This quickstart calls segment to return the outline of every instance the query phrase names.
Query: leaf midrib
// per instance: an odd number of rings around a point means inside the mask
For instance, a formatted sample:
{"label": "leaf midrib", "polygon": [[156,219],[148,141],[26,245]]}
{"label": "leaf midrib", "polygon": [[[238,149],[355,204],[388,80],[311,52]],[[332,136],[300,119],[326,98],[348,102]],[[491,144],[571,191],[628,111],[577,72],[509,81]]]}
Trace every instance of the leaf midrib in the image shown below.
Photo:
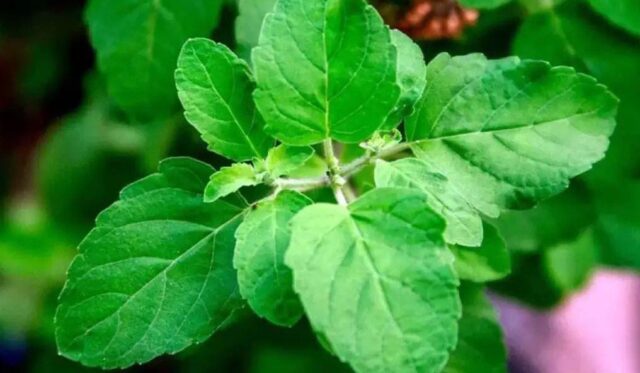
{"label": "leaf midrib", "polygon": [[360,248],[360,250],[364,255],[365,263],[369,270],[375,277],[377,281],[373,281],[377,290],[382,298],[385,310],[393,322],[394,327],[399,334],[407,352],[410,354],[411,364],[415,372],[418,372],[418,366],[412,353],[407,343],[403,329],[399,325],[393,312],[386,294],[381,284],[382,279],[386,278],[386,276],[380,273],[374,262],[368,249],[368,245],[363,233],[360,229],[351,212],[345,217],[349,222],[350,229],[356,239],[355,249]]}

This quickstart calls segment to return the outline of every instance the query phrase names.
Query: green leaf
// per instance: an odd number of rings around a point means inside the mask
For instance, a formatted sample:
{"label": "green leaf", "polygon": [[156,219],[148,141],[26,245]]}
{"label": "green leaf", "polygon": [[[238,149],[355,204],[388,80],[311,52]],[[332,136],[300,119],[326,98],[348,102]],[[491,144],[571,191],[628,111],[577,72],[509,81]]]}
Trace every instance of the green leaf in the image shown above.
{"label": "green leaf", "polygon": [[494,227],[488,224],[484,224],[484,238],[482,244],[479,248],[470,248],[457,245],[449,246],[455,257],[455,269],[460,279],[479,283],[493,281],[500,279],[508,275],[511,270],[511,263],[510,254],[507,249],[504,242]]}
{"label": "green leaf", "polygon": [[238,162],[266,156],[268,150],[274,142],[263,132],[263,121],[252,100],[252,93],[255,86],[248,66],[225,46],[206,39],[192,39],[185,44],[179,56],[175,78],[179,96],[185,110],[185,117],[200,133],[210,150]]}
{"label": "green leaf", "polygon": [[426,66],[422,52],[419,46],[412,41],[407,35],[397,30],[391,30],[391,40],[397,51],[397,82],[400,88],[401,92],[394,110],[387,119],[386,124],[381,128],[387,130],[393,128],[400,124],[403,119],[411,115],[414,111],[415,105],[420,98],[426,86]]}
{"label": "green leaf", "polygon": [[506,4],[513,1],[511,0],[460,0],[461,4],[468,7],[480,9],[492,9]]}
{"label": "green leaf", "polygon": [[288,176],[306,164],[313,156],[315,152],[313,148],[308,146],[304,147],[293,147],[282,144],[270,150],[266,160],[266,166],[267,170],[271,176],[276,178],[284,175]]}
{"label": "green leaf", "polygon": [[598,195],[597,205],[599,212],[598,221],[596,227],[596,234],[601,248],[600,259],[603,264],[608,266],[624,268],[640,271],[640,181],[618,183],[615,190]]}
{"label": "green leaf", "polygon": [[294,170],[292,170],[288,176],[294,178],[312,178],[321,177],[325,176],[328,171],[327,168],[326,160],[322,157],[315,153],[307,162],[300,167]]}
{"label": "green leaf", "polygon": [[110,115],[111,109],[106,102],[106,98],[99,94],[99,99],[92,98],[77,112],[63,119],[58,126],[52,126],[39,147],[36,168],[36,178],[38,193],[48,212],[57,224],[64,225],[67,230],[73,226],[80,227],[84,235],[89,228],[95,216],[116,198],[121,187],[144,175],[139,159],[144,147],[144,134],[141,130],[143,126],[128,126],[118,122]]}
{"label": "green leaf", "polygon": [[299,320],[303,312],[297,295],[293,292],[291,271],[284,263],[284,256],[289,244],[291,234],[289,224],[292,218],[302,209],[312,203],[306,196],[293,191],[283,191],[274,199],[264,201],[258,204],[256,208],[249,213],[236,232],[236,247],[233,266],[237,269],[240,292],[255,312],[275,324],[285,326],[291,326]]}
{"label": "green leaf", "polygon": [[605,159],[588,174],[590,184],[614,186],[619,178],[633,176],[640,167],[640,158],[628,156],[636,150],[636,138],[640,137],[640,126],[635,125],[640,121],[640,113],[637,109],[637,99],[640,95],[640,85],[627,77],[634,75],[640,62],[640,39],[631,37],[611,26],[592,12],[588,5],[581,2],[569,1],[560,6],[534,15],[527,18],[516,35],[513,47],[514,53],[525,58],[532,58],[545,60],[557,65],[571,65],[584,72],[591,74],[613,91],[621,99],[616,131],[611,140],[611,146]]}
{"label": "green leaf", "polygon": [[254,355],[248,372],[251,373],[324,373],[328,372],[335,373],[352,373],[352,370],[328,354],[320,350],[295,348],[295,346],[277,347],[279,346],[265,346]]}
{"label": "green leaf", "polygon": [[357,143],[368,138],[385,123],[386,118],[393,110],[400,95],[400,89],[396,83],[396,50],[391,41],[390,32],[374,8],[362,0],[281,0],[276,3],[274,11],[268,15],[263,26],[258,46],[252,54],[258,88],[254,96],[257,105],[267,124],[267,131],[282,142],[291,145],[311,145],[329,138],[348,143]]}
{"label": "green leaf", "polygon": [[540,252],[558,244],[575,240],[582,232],[596,221],[597,217],[589,192],[580,188],[577,184],[561,194],[540,204],[533,209],[525,211],[508,211],[502,214],[499,219],[492,221],[506,242],[509,249],[513,251],[524,252]]}
{"label": "green leaf", "polygon": [[497,282],[490,283],[491,289],[498,292],[502,295],[512,298],[534,308],[548,310],[558,305],[563,301],[565,295],[557,285],[554,280],[549,274],[546,267],[542,253],[525,254],[517,253],[512,253],[512,273],[507,277]]}
{"label": "green leaf", "polygon": [[348,207],[328,204],[316,204],[303,209],[292,221],[292,239],[284,261],[293,270],[295,291],[299,294],[313,328],[326,336],[338,357],[360,372],[439,372],[445,364],[450,350],[455,346],[460,308],[457,292],[458,281],[453,268],[453,258],[443,241],[444,222],[426,203],[424,193],[407,189],[379,188],[365,194]]}
{"label": "green leaf", "polygon": [[[68,234],[68,230],[60,230],[55,221],[46,216],[46,211],[29,201],[21,201],[21,203],[15,204],[3,211],[0,229],[0,271],[4,279],[13,279],[26,283],[37,282],[47,286],[58,286],[60,281],[64,276],[64,269],[68,264],[74,254],[72,239]],[[12,304],[3,302],[9,308]],[[4,326],[0,324],[0,329]]]}
{"label": "green leaf", "polygon": [[197,0],[193,1],[173,0],[91,0],[88,5],[86,16],[92,43],[97,52],[99,69],[105,74],[111,96],[126,112],[138,119],[145,120],[174,115],[177,102],[173,79],[176,60],[183,43],[190,37],[207,36],[218,23],[218,16],[223,0]]}
{"label": "green leaf", "polygon": [[378,187],[405,187],[419,189],[428,196],[427,202],[432,209],[444,217],[447,222],[445,233],[445,238],[448,243],[473,247],[481,245],[483,232],[482,221],[478,212],[453,188],[449,184],[447,178],[440,174],[428,171],[428,166],[424,161],[413,158],[408,158],[390,163],[382,161],[377,162],[375,172],[375,182]]}
{"label": "green leaf", "polygon": [[228,167],[224,167],[211,175],[210,179],[204,190],[204,201],[210,203],[236,192],[244,187],[259,185],[260,181],[257,176],[255,170],[250,164],[238,163]]}
{"label": "green leaf", "polygon": [[482,286],[463,283],[460,289],[460,295],[462,302],[462,317],[460,321],[460,332],[458,345],[452,354],[443,373],[467,373],[471,372],[494,373],[507,373],[507,354],[500,325],[492,305],[486,295]]}
{"label": "green leaf", "polygon": [[202,342],[231,320],[242,304],[232,263],[235,231],[247,207],[236,197],[209,204],[203,203],[201,194],[212,168],[200,162],[186,158],[174,158],[161,163],[159,172],[141,180],[124,189],[119,200],[99,215],[95,227],[79,246],[79,253],[69,269],[67,282],[60,298],[56,316],[56,336],[60,354],[89,366],[109,368],[124,368],[136,363],[143,363],[165,353],[174,354],[193,344]]}
{"label": "green leaf", "polygon": [[276,0],[238,0],[238,16],[235,23],[235,33],[238,55],[249,62],[251,55],[251,51],[258,43],[260,33],[266,14],[273,10]]}
{"label": "green leaf", "polygon": [[549,309],[558,305],[568,296],[580,290],[588,280],[598,261],[598,254],[592,229],[588,229],[576,238],[556,244],[539,253],[513,253],[512,259],[513,267],[512,274],[505,279],[495,283],[491,283],[491,287],[504,295],[517,299],[533,307],[544,309]]}
{"label": "green leaf", "polygon": [[574,241],[560,244],[555,246],[544,252],[543,258],[547,271],[557,287],[567,294],[577,291],[584,287],[598,263],[598,251],[592,230],[587,230]]}
{"label": "green leaf", "polygon": [[637,0],[587,0],[595,10],[614,24],[628,31],[636,36],[640,36],[640,9]]}
{"label": "green leaf", "polygon": [[594,163],[602,159],[609,143],[608,138],[614,130],[617,99],[595,80],[568,67],[551,67],[548,63],[514,58],[491,61],[479,54],[457,57],[441,54],[428,65],[427,79],[430,83],[414,116],[408,119],[406,126],[408,139],[417,142],[413,149],[417,156],[427,162],[430,171],[440,173],[447,177],[449,184],[473,206],[487,216],[497,217],[502,209],[520,209],[527,208],[566,189],[570,179],[590,169]]}

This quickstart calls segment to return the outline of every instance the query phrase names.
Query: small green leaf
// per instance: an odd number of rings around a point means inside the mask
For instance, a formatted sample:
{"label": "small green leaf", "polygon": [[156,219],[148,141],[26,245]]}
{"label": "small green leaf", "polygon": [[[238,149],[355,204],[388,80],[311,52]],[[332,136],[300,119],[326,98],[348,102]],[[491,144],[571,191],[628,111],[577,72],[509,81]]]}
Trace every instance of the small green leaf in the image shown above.
{"label": "small green leaf", "polygon": [[401,90],[400,96],[394,110],[389,116],[385,124],[382,129],[387,130],[395,127],[401,123],[403,119],[411,115],[414,111],[415,105],[422,95],[426,86],[426,66],[422,51],[419,46],[412,41],[407,35],[397,30],[391,30],[391,40],[397,51],[397,82]]}
{"label": "small green leaf", "polygon": [[482,242],[483,229],[480,215],[464,198],[459,192],[450,185],[445,177],[440,174],[428,171],[428,166],[424,161],[413,158],[408,158],[390,163],[382,161],[377,161],[375,173],[375,182],[378,187],[405,187],[418,189],[428,195],[427,202],[432,209],[442,215],[448,223],[445,232],[445,238],[448,243],[474,247],[479,246]]}
{"label": "small green leaf", "polygon": [[293,147],[282,144],[270,150],[266,160],[266,166],[267,170],[271,176],[277,178],[285,175],[288,176],[307,163],[313,156],[315,152],[313,148],[308,146],[304,147]]}
{"label": "small green leaf", "polygon": [[400,89],[396,83],[396,50],[391,41],[390,32],[375,9],[362,0],[278,0],[273,12],[265,19],[258,46],[252,54],[258,88],[254,96],[257,105],[267,124],[267,132],[288,145],[313,145],[329,138],[348,143],[356,143],[367,139],[384,124],[387,117],[393,110],[400,95]]}
{"label": "small green leaf", "polygon": [[564,293],[569,294],[582,288],[587,282],[598,263],[598,252],[593,232],[590,228],[572,242],[563,243],[550,248],[544,252],[544,260],[547,271],[554,282]]}
{"label": "small green leaf", "polygon": [[244,187],[259,185],[260,181],[257,176],[255,170],[250,164],[238,163],[229,167],[225,167],[212,174],[204,190],[204,201],[210,203],[236,192]]}
{"label": "small green leaf", "polygon": [[86,15],[92,43],[97,52],[99,68],[106,77],[110,94],[118,105],[135,118],[141,120],[149,120],[173,115],[178,105],[173,80],[173,74],[177,57],[183,44],[188,38],[208,35],[218,23],[218,16],[224,1],[220,0],[91,0],[88,5]]}
{"label": "small green leaf", "polygon": [[614,24],[639,37],[640,37],[640,5],[637,0],[587,0],[595,10]]}
{"label": "small green leaf", "polygon": [[525,209],[568,188],[569,179],[589,170],[593,164],[603,158],[615,125],[615,118],[618,100],[606,89],[592,78],[567,67],[551,67],[548,63],[514,58],[490,61],[480,54],[457,57],[441,54],[429,64],[427,76],[429,84],[415,114],[406,121],[407,139],[418,142],[413,148],[414,152],[429,165],[429,170],[446,176],[451,187],[456,189],[470,204],[487,216],[497,217],[502,209]]}
{"label": "small green leaf", "polygon": [[449,246],[455,257],[455,269],[460,279],[479,283],[493,281],[500,279],[508,275],[511,270],[511,263],[510,254],[507,249],[504,242],[494,227],[488,224],[484,224],[484,238],[482,244],[479,248],[470,248],[457,245]]}
{"label": "small green leaf", "polygon": [[360,372],[439,372],[446,362],[449,352],[456,345],[457,331],[457,320],[460,315],[460,306],[457,291],[458,282],[453,266],[453,258],[443,241],[444,222],[426,203],[424,193],[407,189],[379,188],[365,194],[348,207],[328,204],[317,204],[305,208],[292,220],[292,239],[284,261],[294,272],[294,290],[300,295],[304,308],[314,329],[326,336],[338,357]]}
{"label": "small green leaf", "polygon": [[274,199],[264,201],[258,204],[256,208],[249,213],[236,232],[236,247],[234,259],[234,266],[238,272],[238,280],[241,294],[257,314],[277,325],[291,326],[299,320],[303,312],[297,295],[293,292],[291,271],[284,263],[284,256],[289,244],[291,234],[289,227],[290,220],[302,209],[312,203],[306,196],[293,191],[283,191]]}
{"label": "small green leaf", "polygon": [[235,33],[238,55],[247,61],[250,61],[251,51],[258,43],[260,33],[266,14],[273,10],[276,0],[238,0],[238,16],[235,23]]}
{"label": "small green leaf", "polygon": [[179,96],[185,110],[185,117],[200,133],[210,150],[238,162],[266,156],[268,150],[274,142],[263,132],[263,121],[252,100],[252,93],[255,86],[248,66],[225,46],[206,39],[191,39],[184,46],[179,57],[175,78]]}
{"label": "small green leaf", "polygon": [[507,354],[502,331],[493,307],[486,295],[482,286],[464,283],[460,286],[460,295],[462,303],[462,316],[459,326],[460,330],[458,346],[452,353],[443,373],[467,373],[471,372],[494,373],[507,373]]}
{"label": "small green leaf", "polygon": [[298,168],[292,171],[289,176],[293,178],[315,178],[325,176],[328,171],[327,168],[326,160],[322,157],[315,153],[305,164]]}
{"label": "small green leaf", "polygon": [[161,163],[159,172],[141,180],[124,189],[119,200],[99,215],[95,227],[79,246],[79,253],[69,269],[67,282],[61,295],[56,315],[56,339],[61,354],[88,366],[107,368],[124,368],[137,363],[143,363],[163,354],[174,354],[193,344],[203,342],[214,332],[229,322],[242,304],[232,263],[233,250],[235,245],[234,234],[246,208],[236,197],[209,204],[202,202],[202,191],[212,168],[190,158],[175,158]]}

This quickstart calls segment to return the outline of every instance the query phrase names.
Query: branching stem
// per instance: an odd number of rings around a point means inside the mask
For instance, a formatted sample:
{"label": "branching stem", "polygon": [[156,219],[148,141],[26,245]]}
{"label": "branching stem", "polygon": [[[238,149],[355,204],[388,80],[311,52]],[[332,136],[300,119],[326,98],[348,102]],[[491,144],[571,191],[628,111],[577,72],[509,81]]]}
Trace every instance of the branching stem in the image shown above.
{"label": "branching stem", "polygon": [[333,146],[329,141],[325,141],[324,148],[329,174],[316,178],[294,179],[288,179],[282,178],[275,181],[272,185],[282,189],[291,189],[303,192],[324,187],[330,187],[333,189],[337,199],[343,199],[345,204],[353,195],[345,195],[343,188],[349,178],[356,174],[368,165],[379,159],[384,159],[392,157],[409,149],[413,143],[401,143],[382,150],[379,152],[368,151],[365,155],[341,167],[334,153]]}
{"label": "branching stem", "polygon": [[335,196],[337,202],[341,205],[347,205],[348,203],[347,199],[343,190],[344,185],[346,184],[346,180],[341,175],[341,171],[339,161],[336,155],[333,147],[333,143],[331,139],[328,139],[323,142],[324,150],[324,154],[328,169],[328,173],[330,184]]}

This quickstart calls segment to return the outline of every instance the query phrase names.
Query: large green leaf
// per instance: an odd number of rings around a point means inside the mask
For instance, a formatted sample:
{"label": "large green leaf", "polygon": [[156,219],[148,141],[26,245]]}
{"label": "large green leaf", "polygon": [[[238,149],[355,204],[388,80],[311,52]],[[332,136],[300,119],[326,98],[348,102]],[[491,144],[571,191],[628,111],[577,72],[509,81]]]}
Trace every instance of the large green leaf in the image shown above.
{"label": "large green leaf", "polygon": [[291,326],[299,320],[303,313],[298,297],[293,291],[291,270],[284,263],[284,257],[290,241],[290,234],[289,224],[294,215],[312,202],[304,195],[291,191],[283,191],[274,199],[264,201],[258,204],[256,208],[249,213],[236,232],[237,241],[234,259],[234,265],[238,272],[238,280],[241,294],[257,314],[278,325]]}
{"label": "large green leaf", "polygon": [[449,185],[447,179],[442,174],[424,171],[429,167],[424,161],[413,158],[408,158],[390,163],[382,161],[377,162],[375,172],[375,182],[378,187],[405,187],[418,189],[428,195],[427,202],[433,210],[442,215],[448,223],[445,232],[445,238],[448,243],[474,247],[482,244],[483,230],[482,221],[478,212],[453,187]]}
{"label": "large green leaf", "polygon": [[485,223],[484,230],[484,238],[482,244],[479,248],[471,248],[458,245],[449,246],[455,257],[455,269],[460,279],[475,282],[485,282],[498,280],[508,275],[511,270],[511,263],[510,254],[506,247],[504,242],[494,227]]}
{"label": "large green leaf", "polygon": [[122,191],[120,200],[99,215],[95,227],[79,246],[79,253],[69,269],[67,282],[61,295],[56,316],[56,336],[60,354],[87,365],[108,368],[123,368],[136,363],[142,363],[165,353],[173,354],[193,344],[201,342],[227,323],[242,304],[232,263],[233,250],[235,245],[234,233],[244,214],[245,206],[235,197],[210,204],[202,202],[202,191],[212,169],[205,164],[186,158],[174,158],[161,163],[159,172],[137,182]]}
{"label": "large green leaf", "polygon": [[492,373],[507,373],[507,355],[501,328],[492,305],[486,295],[482,286],[463,283],[460,289],[463,313],[460,322],[460,332],[458,345],[452,354],[443,373],[469,373],[473,372]]}
{"label": "large green leaf", "polygon": [[522,57],[546,60],[556,65],[571,65],[584,72],[591,74],[609,87],[621,100],[617,126],[606,158],[588,176],[599,185],[615,185],[619,178],[637,174],[640,169],[640,157],[629,157],[636,149],[636,140],[640,135],[640,113],[637,109],[640,95],[640,85],[628,77],[636,74],[640,59],[640,39],[631,37],[609,25],[591,11],[587,5],[580,2],[570,1],[561,6],[544,11],[527,18],[516,35],[513,47],[514,53]]}
{"label": "large green leaf", "polygon": [[179,97],[184,107],[187,120],[199,131],[210,150],[236,161],[242,161],[265,157],[273,142],[263,131],[263,121],[252,100],[252,94],[255,87],[248,65],[234,54],[225,46],[206,39],[192,39],[185,44],[178,59],[178,67],[175,74]]}
{"label": "large green leaf", "polygon": [[637,0],[588,0],[592,7],[602,15],[616,25],[640,37],[640,5]]}
{"label": "large green leaf", "polygon": [[449,185],[481,212],[492,217],[498,216],[501,209],[514,209],[527,208],[566,189],[570,178],[589,170],[593,164],[603,157],[609,143],[608,138],[614,130],[617,99],[591,77],[577,73],[569,67],[552,67],[547,63],[513,58],[491,61],[479,54],[457,57],[441,54],[429,64],[427,78],[429,84],[416,113],[406,122],[407,138],[418,143],[412,149],[429,166],[426,170],[443,174],[449,181]]}
{"label": "large green leaf", "polygon": [[360,372],[439,372],[445,364],[450,350],[456,345],[457,320],[460,315],[460,306],[457,291],[458,282],[453,267],[453,258],[443,241],[444,221],[427,206],[424,193],[407,189],[379,188],[365,194],[348,207],[326,204],[316,204],[303,209],[292,221],[292,239],[284,261],[294,270],[294,290],[299,294],[306,312],[314,328],[327,339],[336,355]]}
{"label": "large green leaf", "polygon": [[283,142],[290,145],[311,145],[330,138],[349,143],[355,143],[365,140],[384,124],[387,117],[394,108],[400,95],[400,90],[396,82],[396,50],[391,41],[390,33],[375,9],[362,0],[279,0],[276,4],[274,11],[267,16],[261,34],[258,47],[252,52],[258,88],[255,94],[255,100],[267,124],[267,131]]}
{"label": "large green leaf", "polygon": [[258,43],[260,33],[264,19],[267,13],[273,10],[276,0],[238,0],[238,16],[235,23],[235,33],[238,55],[249,62],[251,51]]}
{"label": "large green leaf", "polygon": [[100,70],[106,75],[110,93],[115,101],[126,111],[138,119],[145,120],[174,114],[177,102],[173,79],[176,60],[182,45],[188,38],[208,35],[217,24],[219,12],[224,0],[90,0],[86,15],[92,43],[97,52]]}

